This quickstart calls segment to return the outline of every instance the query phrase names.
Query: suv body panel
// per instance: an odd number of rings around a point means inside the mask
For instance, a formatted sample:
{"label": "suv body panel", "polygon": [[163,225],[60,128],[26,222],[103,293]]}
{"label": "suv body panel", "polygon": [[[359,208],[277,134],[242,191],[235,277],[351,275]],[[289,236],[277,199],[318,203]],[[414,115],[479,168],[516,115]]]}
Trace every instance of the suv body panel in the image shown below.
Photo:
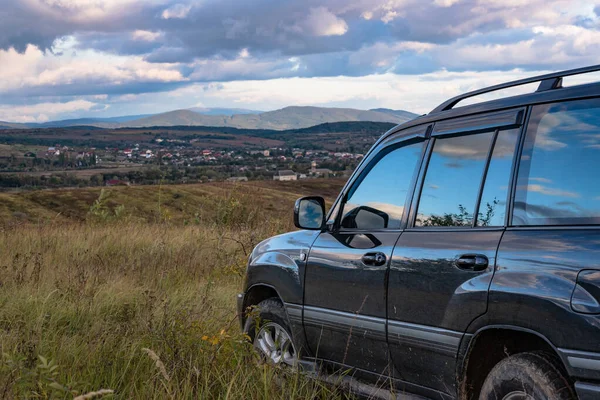
{"label": "suv body panel", "polygon": [[[456,357],[462,336],[471,321],[486,312],[489,285],[492,280],[497,247],[502,235],[502,230],[469,230],[437,231],[418,230],[403,232],[394,251],[390,272],[388,295],[388,338],[391,355],[402,379],[451,393],[455,391],[455,377]],[[474,253],[486,255],[490,264],[484,271],[478,272],[460,270],[454,264],[457,255],[463,253]],[[407,330],[407,323],[412,325]]]}
{"label": "suv body panel", "polygon": [[[571,299],[578,273],[585,269],[600,269],[600,227],[509,227],[516,184],[516,167],[521,149],[516,149],[505,226],[497,229],[468,229],[464,230],[412,229],[417,207],[412,193],[423,183],[414,181],[400,228],[397,232],[387,231],[384,240],[378,239],[392,259],[389,268],[376,268],[368,276],[356,271],[342,274],[341,279],[328,274],[342,266],[335,258],[345,258],[349,265],[355,264],[357,253],[340,248],[340,243],[349,241],[349,233],[332,230],[342,201],[353,183],[379,151],[392,143],[465,131],[464,121],[482,121],[504,126],[518,126],[522,124],[531,105],[596,97],[600,96],[600,82],[516,96],[453,109],[422,116],[390,130],[377,141],[356,169],[340,193],[327,217],[329,229],[323,232],[301,231],[275,237],[259,244],[252,254],[248,269],[247,289],[255,284],[268,284],[278,289],[298,336],[306,332],[313,343],[316,335],[332,344],[331,363],[351,367],[374,380],[390,378],[394,386],[438,398],[454,398],[457,394],[457,382],[461,380],[462,365],[478,332],[496,327],[531,332],[543,338],[561,358],[570,376],[578,381],[575,387],[581,399],[593,398],[600,390],[595,381],[600,381],[600,316],[577,313],[571,309]],[[490,263],[485,271],[460,278],[451,262],[455,256],[465,251],[487,255]],[[351,348],[348,333],[359,332],[367,341],[363,351]],[[301,260],[303,254],[319,268],[307,273],[307,263]],[[390,353],[397,368],[381,371],[390,360]],[[492,112],[497,112],[496,122],[484,119]],[[317,326],[327,326],[331,333],[318,332]],[[449,276],[439,275],[440,267],[453,273]],[[412,276],[401,274],[416,269],[420,271]],[[318,356],[319,346],[311,352]],[[376,353],[381,359],[368,358]],[[368,232],[353,232],[364,236]]]}
{"label": "suv body panel", "polygon": [[388,232],[358,233],[349,234],[324,232],[320,234],[310,251],[306,273],[304,324],[307,339],[311,350],[317,357],[343,364],[347,364],[350,359],[359,368],[384,373],[388,367],[388,354],[386,342],[386,290],[387,264],[380,266],[365,266],[360,259],[365,253],[378,252],[385,254],[388,261],[391,257],[392,250],[399,235],[397,231]]}

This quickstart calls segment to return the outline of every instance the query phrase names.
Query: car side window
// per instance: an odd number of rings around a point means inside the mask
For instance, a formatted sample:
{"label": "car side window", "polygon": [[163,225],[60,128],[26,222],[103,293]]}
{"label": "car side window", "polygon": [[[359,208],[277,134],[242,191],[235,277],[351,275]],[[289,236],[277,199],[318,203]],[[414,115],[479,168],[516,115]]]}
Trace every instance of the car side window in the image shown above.
{"label": "car side window", "polygon": [[477,219],[476,226],[482,227],[493,226],[504,226],[507,206],[508,194],[508,189],[510,184],[513,161],[516,151],[516,147],[520,133],[520,129],[512,129],[498,132],[487,171],[485,182],[477,215]]}
{"label": "car side window", "polygon": [[387,229],[396,229],[400,227],[408,192],[410,191],[416,168],[421,159],[423,147],[423,140],[417,143],[405,144],[400,147],[394,146],[383,149],[380,153],[361,174],[352,186],[347,195],[343,208],[340,223],[342,229],[370,230]]}
{"label": "car side window", "polygon": [[531,115],[520,161],[512,223],[516,225],[579,225],[600,224],[600,193],[598,172],[600,168],[600,98],[534,106]]}
{"label": "car side window", "polygon": [[420,198],[415,225],[428,227],[433,226],[455,227],[472,226],[477,199],[490,148],[495,132],[491,131],[483,133],[460,136],[436,138],[428,166]]}

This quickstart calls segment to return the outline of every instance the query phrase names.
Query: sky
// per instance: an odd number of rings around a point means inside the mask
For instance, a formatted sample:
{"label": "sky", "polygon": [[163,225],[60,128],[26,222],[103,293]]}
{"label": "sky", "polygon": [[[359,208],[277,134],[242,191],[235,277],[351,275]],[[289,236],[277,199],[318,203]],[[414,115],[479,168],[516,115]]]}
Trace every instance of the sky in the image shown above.
{"label": "sky", "polygon": [[0,120],[15,122],[42,122],[56,119],[146,114],[193,107],[220,107],[271,110],[293,105],[369,108],[383,107],[426,113],[447,98],[472,89],[540,73],[600,63],[600,3],[576,0],[167,0],[0,0]]}

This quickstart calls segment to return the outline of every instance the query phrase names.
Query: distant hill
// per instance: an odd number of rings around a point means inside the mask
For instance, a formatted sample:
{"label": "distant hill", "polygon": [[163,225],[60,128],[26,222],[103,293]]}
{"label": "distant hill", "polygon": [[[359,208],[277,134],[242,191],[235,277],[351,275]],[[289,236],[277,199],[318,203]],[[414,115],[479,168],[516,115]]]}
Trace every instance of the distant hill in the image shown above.
{"label": "distant hill", "polygon": [[378,112],[387,114],[395,116],[402,118],[412,119],[418,116],[418,114],[417,114],[402,110],[396,110],[384,108],[379,108],[375,109],[371,109],[370,111]]}
{"label": "distant hill", "polygon": [[0,129],[26,129],[30,127],[26,124],[14,123],[2,121],[0,121]]}
{"label": "distant hill", "polygon": [[259,114],[265,111],[252,110],[248,109],[236,108],[206,108],[196,107],[194,108],[190,108],[189,110],[205,115],[223,115],[230,116],[240,114]]}
{"label": "distant hill", "polygon": [[0,129],[51,128],[58,128],[78,126],[93,126],[102,128],[174,126],[194,126],[227,127],[243,129],[254,129],[285,130],[306,128],[326,123],[347,122],[383,122],[395,124],[399,124],[416,117],[417,115],[406,111],[381,108],[372,110],[363,110],[346,108],[309,107],[291,106],[279,110],[264,112],[254,110],[233,108],[197,108],[177,110],[158,114],[142,115],[134,115],[106,118],[85,118],[35,123],[20,124],[0,121]]}
{"label": "distant hill", "polygon": [[175,126],[181,125],[196,126],[194,125],[221,127],[232,127],[244,129],[263,129],[284,130],[305,128],[325,123],[353,121],[387,122],[397,124],[402,123],[417,116],[405,111],[396,111],[400,114],[395,114],[390,111],[385,112],[344,108],[306,107],[293,106],[278,110],[254,114],[216,115],[203,115],[191,110],[177,110],[123,123],[121,127]]}
{"label": "distant hill", "polygon": [[351,122],[344,122],[326,123],[306,128],[281,131],[270,131],[279,134],[301,134],[324,133],[340,133],[344,132],[361,133],[367,133],[381,135],[398,124],[393,123],[364,121],[353,121]]}
{"label": "distant hill", "polygon": [[151,116],[152,114],[145,114],[141,115],[134,115],[114,117],[104,118],[88,118],[72,119],[53,121],[42,123],[31,123],[25,124],[31,128],[50,128],[76,126],[95,126],[107,128],[115,127],[122,123],[139,119]]}

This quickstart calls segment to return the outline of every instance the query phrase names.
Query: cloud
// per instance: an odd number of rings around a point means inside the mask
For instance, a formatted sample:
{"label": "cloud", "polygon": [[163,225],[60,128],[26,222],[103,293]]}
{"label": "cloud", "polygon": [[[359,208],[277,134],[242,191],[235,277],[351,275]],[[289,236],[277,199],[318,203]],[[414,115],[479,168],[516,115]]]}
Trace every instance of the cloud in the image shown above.
{"label": "cloud", "polygon": [[169,64],[148,63],[140,57],[129,57],[105,55],[92,51],[70,55],[55,55],[42,52],[39,48],[31,45],[21,54],[13,49],[6,51],[0,49],[0,65],[3,65],[2,72],[3,78],[0,82],[0,92],[23,91],[32,88],[38,88],[42,87],[51,88],[58,92],[57,88],[79,85],[118,86],[134,82],[138,83],[142,82],[151,83],[158,82],[165,83],[180,82],[186,80],[181,71],[174,66]]}
{"label": "cloud", "polygon": [[315,36],[337,36],[344,35],[348,30],[348,26],[346,22],[331,12],[325,7],[317,7],[315,8],[310,8],[308,15],[302,25],[303,29]]}
{"label": "cloud", "polygon": [[163,19],[182,19],[187,17],[191,9],[190,5],[179,4],[175,4],[170,7],[166,9],[160,14]]}
{"label": "cloud", "polygon": [[434,3],[435,4],[441,7],[450,7],[455,4],[459,2],[461,0],[435,0]]}
{"label": "cloud", "polygon": [[41,103],[30,105],[10,107],[0,106],[0,120],[23,123],[28,122],[45,122],[58,116],[67,113],[71,113],[77,111],[89,111],[98,104],[80,99],[65,103]]}
{"label": "cloud", "polygon": [[[120,95],[179,91],[184,86],[215,82],[226,85],[219,95],[224,96],[240,82],[242,98],[227,97],[239,104],[241,99],[269,108],[293,103],[314,104],[392,106],[421,112],[454,94],[538,72],[600,63],[600,20],[597,9],[584,0],[437,0],[430,2],[415,0],[256,0],[243,2],[232,0],[23,0],[5,2],[0,10],[0,63],[4,77],[0,82],[0,104],[66,100],[68,96]],[[321,85],[326,86],[332,95],[322,92]],[[551,148],[562,144],[549,142]]]}
{"label": "cloud", "polygon": [[155,32],[143,30],[135,30],[131,35],[132,39],[141,41],[152,42],[159,38],[162,34],[159,32]]}

